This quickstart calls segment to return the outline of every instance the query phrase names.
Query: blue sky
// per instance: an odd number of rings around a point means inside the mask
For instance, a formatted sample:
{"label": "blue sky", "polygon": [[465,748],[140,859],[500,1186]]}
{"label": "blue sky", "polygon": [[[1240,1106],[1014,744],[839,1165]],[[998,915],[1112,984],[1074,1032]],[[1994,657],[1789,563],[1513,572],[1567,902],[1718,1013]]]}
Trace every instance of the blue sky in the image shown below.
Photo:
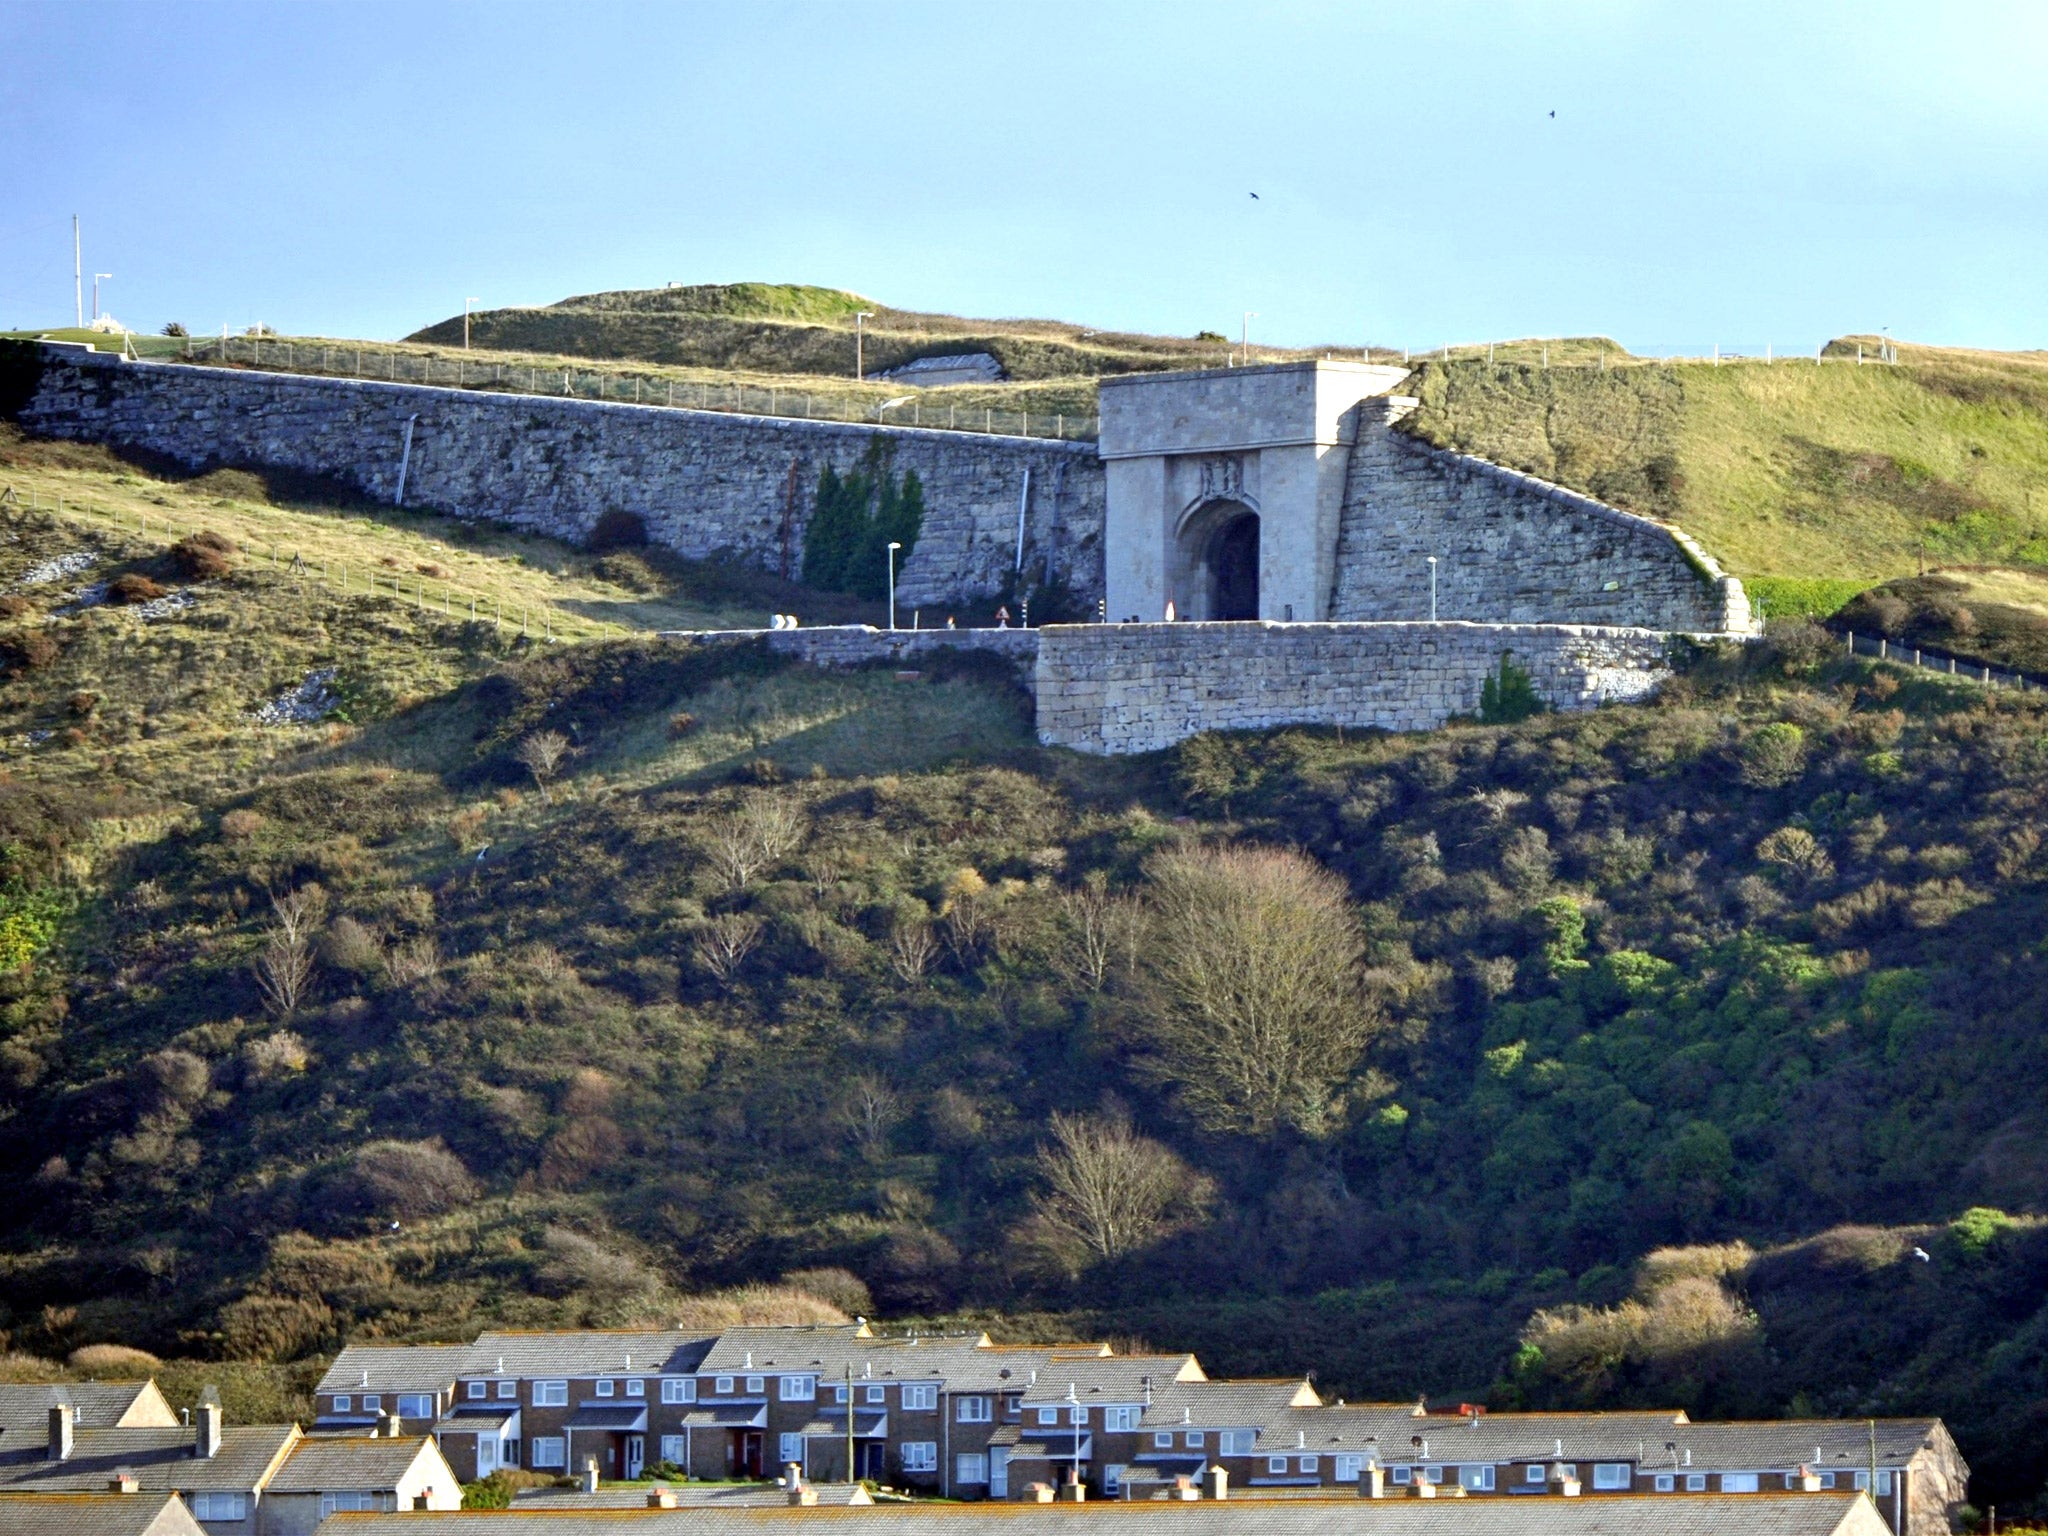
{"label": "blue sky", "polygon": [[757,0],[757,4],[101,3],[0,0],[0,326],[57,324],[71,312],[70,215],[83,216],[87,270],[113,272],[103,303],[136,329],[264,322],[286,331],[393,337],[462,307],[545,302],[596,289],[755,278],[844,286],[896,305],[1170,332],[1251,329],[1269,343],[1415,346],[1507,336],[1608,333],[1634,349],[1808,348],[1849,329],[1984,347],[2048,346],[2048,3],[1721,1],[1275,5]]}

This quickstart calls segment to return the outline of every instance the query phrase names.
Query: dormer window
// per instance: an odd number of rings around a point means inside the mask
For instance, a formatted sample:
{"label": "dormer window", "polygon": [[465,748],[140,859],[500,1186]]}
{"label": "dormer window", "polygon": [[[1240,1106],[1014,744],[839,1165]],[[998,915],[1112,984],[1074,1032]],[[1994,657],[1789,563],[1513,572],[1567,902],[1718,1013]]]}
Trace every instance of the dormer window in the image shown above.
{"label": "dormer window", "polygon": [[487,1385],[484,1381],[471,1381],[466,1384],[466,1396],[470,1401],[482,1400],[486,1397]]}
{"label": "dormer window", "polygon": [[337,1413],[347,1413],[351,1411],[352,1399],[351,1394],[340,1394],[333,1397],[333,1411]]}

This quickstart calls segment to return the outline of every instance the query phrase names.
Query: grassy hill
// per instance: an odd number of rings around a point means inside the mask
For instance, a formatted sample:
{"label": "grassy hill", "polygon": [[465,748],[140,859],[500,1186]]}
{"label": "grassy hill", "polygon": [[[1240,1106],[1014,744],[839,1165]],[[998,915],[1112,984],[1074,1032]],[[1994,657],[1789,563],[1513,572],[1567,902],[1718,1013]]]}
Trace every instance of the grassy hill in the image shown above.
{"label": "grassy hill", "polygon": [[[1094,1331],[1200,1349],[1220,1371],[1314,1370],[1333,1395],[1440,1393],[1547,1404],[1659,1397],[1726,1411],[1950,1412],[2003,1510],[2039,1495],[2048,1290],[2040,1226],[1969,1212],[2047,1204],[2048,869],[2035,821],[2048,781],[2048,703],[1854,661],[1795,625],[1757,654],[1699,656],[1658,704],[1399,738],[1307,731],[1197,740],[1152,758],[1103,763],[1036,748],[1015,682],[986,663],[825,675],[745,649],[705,657],[619,633],[647,603],[706,615],[716,573],[640,573],[571,551],[322,503],[317,488],[166,479],[83,449],[8,441],[0,480],[35,492],[0,504],[0,734],[0,1175],[33,1192],[0,1226],[0,1323],[12,1348],[53,1359],[102,1340],[262,1367],[246,1391],[303,1391],[303,1367],[351,1336],[454,1337],[484,1325],[652,1321],[778,1279],[874,1316],[995,1318],[1008,1336]],[[1175,876],[1225,849],[1295,849],[1330,874],[1360,954],[1356,1008],[1371,1037],[1261,1118],[1221,1115],[1163,1030]],[[1149,1137],[1181,1169],[1183,1202],[1134,1249],[1105,1264],[1056,1221],[1042,1162],[1058,1112]],[[524,639],[413,599],[426,562],[587,627],[574,645]],[[276,726],[249,717],[323,666],[339,666],[338,714]],[[401,572],[396,596],[269,565],[291,534],[335,563]],[[66,594],[133,574],[194,597],[162,617]],[[238,549],[224,575],[187,574],[172,538],[231,525]],[[561,772],[537,780],[519,750],[542,730],[564,738]],[[1675,1266],[1706,1267],[1722,1303],[1695,1287],[1661,1303]]]}
{"label": "grassy hill", "polygon": [[1497,460],[1681,524],[1779,611],[1834,607],[1863,587],[1933,565],[1992,564],[2048,567],[2048,372],[2037,354],[1982,354],[1905,346],[1897,366],[1854,365],[1852,340],[1833,344],[1827,363],[1801,360],[1543,370],[1458,361],[1425,363],[1409,388],[1425,402],[1410,423],[1426,440]]}

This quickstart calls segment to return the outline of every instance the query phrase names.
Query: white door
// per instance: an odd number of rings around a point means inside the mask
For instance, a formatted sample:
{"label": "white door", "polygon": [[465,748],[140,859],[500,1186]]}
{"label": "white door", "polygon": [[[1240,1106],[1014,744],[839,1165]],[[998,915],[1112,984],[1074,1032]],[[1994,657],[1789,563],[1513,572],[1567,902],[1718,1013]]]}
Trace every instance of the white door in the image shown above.
{"label": "white door", "polygon": [[498,1438],[494,1435],[485,1434],[477,1436],[477,1474],[479,1478],[487,1477],[496,1469]]}
{"label": "white door", "polygon": [[625,1468],[623,1476],[627,1480],[633,1480],[640,1477],[644,1462],[645,1436],[640,1434],[631,1434],[626,1437]]}
{"label": "white door", "polygon": [[988,1491],[991,1498],[1005,1498],[1009,1496],[1007,1471],[1008,1451],[1006,1447],[990,1447]]}

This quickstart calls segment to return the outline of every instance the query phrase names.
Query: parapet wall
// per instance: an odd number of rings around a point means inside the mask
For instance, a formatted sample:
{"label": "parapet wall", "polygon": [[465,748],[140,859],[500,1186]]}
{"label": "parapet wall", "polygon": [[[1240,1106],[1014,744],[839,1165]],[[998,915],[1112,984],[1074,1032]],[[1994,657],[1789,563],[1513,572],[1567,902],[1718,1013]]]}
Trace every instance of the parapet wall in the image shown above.
{"label": "parapet wall", "polygon": [[44,344],[42,374],[19,419],[36,434],[149,450],[185,464],[279,467],[331,477],[387,502],[397,493],[408,420],[415,418],[403,500],[410,507],[501,522],[577,542],[611,509],[638,513],[655,541],[694,558],[731,556],[782,574],[797,575],[820,467],[850,468],[878,438],[892,445],[896,472],[915,469],[924,485],[924,530],[897,580],[902,605],[930,608],[999,590],[1016,562],[1021,508],[1027,585],[1053,573],[1091,605],[1101,594],[1104,475],[1092,444],[795,420],[175,364],[129,362],[74,345]]}
{"label": "parapet wall", "polygon": [[764,641],[770,651],[821,667],[851,667],[877,663],[922,664],[944,651],[967,651],[1000,656],[1023,665],[1023,681],[1029,682],[1042,631],[1035,629],[882,629],[864,624],[761,631],[662,631],[663,639],[691,644],[725,644]]}
{"label": "parapet wall", "polygon": [[1205,731],[1257,729],[1302,724],[1409,731],[1441,727],[1452,715],[1477,713],[1483,684],[1507,652],[1550,706],[1565,710],[1644,698],[1669,674],[1670,634],[1635,628],[1457,622],[1288,624],[1266,623],[1049,626],[1041,631],[1037,663],[1037,726],[1040,742],[1103,755],[1158,750]]}
{"label": "parapet wall", "polygon": [[1429,556],[1436,556],[1436,617],[1499,623],[1596,624],[1682,631],[1753,632],[1753,620],[1743,587],[1679,530],[1482,459],[1442,450],[1391,429],[1417,402],[1397,396],[1366,400],[1360,406],[1340,519],[1330,617],[1337,621],[1427,619],[1431,616]]}

